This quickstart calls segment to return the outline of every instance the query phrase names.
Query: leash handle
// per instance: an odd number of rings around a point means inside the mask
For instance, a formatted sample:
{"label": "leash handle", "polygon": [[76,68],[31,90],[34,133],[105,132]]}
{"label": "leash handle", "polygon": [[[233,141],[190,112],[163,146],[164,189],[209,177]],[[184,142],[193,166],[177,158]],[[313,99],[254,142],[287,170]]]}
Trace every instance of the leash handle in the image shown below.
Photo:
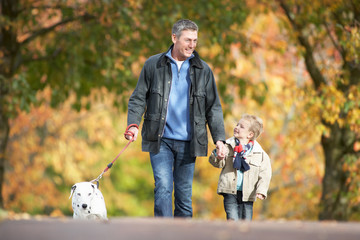
{"label": "leash handle", "polygon": [[127,140],[127,136],[130,136],[132,141],[134,140],[132,140],[134,137],[134,133],[128,130],[132,127],[136,127],[137,129],[139,128],[137,124],[131,124],[128,126],[127,127],[125,131],[124,136]]}

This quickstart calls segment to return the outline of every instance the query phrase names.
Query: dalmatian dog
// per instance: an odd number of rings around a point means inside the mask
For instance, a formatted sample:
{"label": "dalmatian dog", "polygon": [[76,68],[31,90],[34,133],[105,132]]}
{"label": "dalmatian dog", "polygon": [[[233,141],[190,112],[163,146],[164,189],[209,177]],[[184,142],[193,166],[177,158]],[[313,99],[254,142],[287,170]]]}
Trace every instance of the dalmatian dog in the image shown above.
{"label": "dalmatian dog", "polygon": [[90,182],[82,182],[72,185],[71,191],[69,199],[72,197],[73,218],[76,219],[90,219],[107,220],[107,212],[104,199],[102,194],[99,189],[97,185]]}

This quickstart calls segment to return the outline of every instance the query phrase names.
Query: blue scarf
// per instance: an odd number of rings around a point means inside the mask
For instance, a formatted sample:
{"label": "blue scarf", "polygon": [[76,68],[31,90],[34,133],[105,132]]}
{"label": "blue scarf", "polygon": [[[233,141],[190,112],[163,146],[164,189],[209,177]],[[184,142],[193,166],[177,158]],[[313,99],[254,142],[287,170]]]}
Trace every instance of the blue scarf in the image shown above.
{"label": "blue scarf", "polygon": [[243,172],[248,171],[250,168],[249,164],[245,162],[245,156],[252,150],[254,143],[253,141],[249,141],[249,143],[245,145],[240,144],[240,142],[236,137],[235,140],[236,145],[234,149],[233,167]]}

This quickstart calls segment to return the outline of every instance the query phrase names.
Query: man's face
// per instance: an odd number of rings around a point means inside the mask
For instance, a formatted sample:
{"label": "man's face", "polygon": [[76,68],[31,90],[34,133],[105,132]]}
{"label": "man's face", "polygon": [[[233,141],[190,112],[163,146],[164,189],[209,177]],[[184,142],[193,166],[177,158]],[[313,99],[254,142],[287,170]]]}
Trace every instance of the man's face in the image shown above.
{"label": "man's face", "polygon": [[197,44],[197,31],[191,30],[183,30],[178,38],[174,33],[172,36],[172,40],[174,44],[173,50],[172,52],[172,56],[174,59],[179,61],[183,61],[190,57],[193,52],[194,51]]}

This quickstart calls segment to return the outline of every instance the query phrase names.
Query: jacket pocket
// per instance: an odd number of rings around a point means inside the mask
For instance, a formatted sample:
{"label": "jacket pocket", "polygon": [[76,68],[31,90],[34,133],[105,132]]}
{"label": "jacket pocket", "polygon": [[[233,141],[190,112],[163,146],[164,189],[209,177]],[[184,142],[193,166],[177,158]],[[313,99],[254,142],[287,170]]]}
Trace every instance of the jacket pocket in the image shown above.
{"label": "jacket pocket", "polygon": [[158,138],[159,133],[160,113],[156,114],[146,113],[144,116],[144,121],[142,129],[142,138],[149,141],[156,141]]}
{"label": "jacket pocket", "polygon": [[252,156],[248,158],[249,160],[249,164],[250,168],[249,173],[249,182],[250,186],[255,186],[258,181],[260,170],[261,165],[262,161],[262,155],[260,154],[253,154]]}
{"label": "jacket pocket", "polygon": [[205,116],[206,105],[205,102],[206,96],[205,92],[201,91],[197,91],[196,93],[195,91],[193,98],[194,96],[194,112],[201,116]]}
{"label": "jacket pocket", "polygon": [[232,193],[237,193],[235,192],[236,188],[236,176],[234,172],[235,171],[227,171],[223,169],[220,175],[219,179],[218,188],[229,191],[235,191]]}
{"label": "jacket pocket", "polygon": [[194,119],[195,123],[195,126],[194,133],[196,137],[196,139],[200,145],[207,145],[208,143],[208,139],[206,125],[206,120],[201,118],[196,118]]}
{"label": "jacket pocket", "polygon": [[148,115],[160,113],[161,109],[162,97],[162,93],[159,88],[152,88],[148,94],[147,107],[146,113],[147,111]]}
{"label": "jacket pocket", "polygon": [[262,158],[261,159],[261,154],[254,154],[249,160],[249,164],[254,166],[259,167],[261,166]]}

